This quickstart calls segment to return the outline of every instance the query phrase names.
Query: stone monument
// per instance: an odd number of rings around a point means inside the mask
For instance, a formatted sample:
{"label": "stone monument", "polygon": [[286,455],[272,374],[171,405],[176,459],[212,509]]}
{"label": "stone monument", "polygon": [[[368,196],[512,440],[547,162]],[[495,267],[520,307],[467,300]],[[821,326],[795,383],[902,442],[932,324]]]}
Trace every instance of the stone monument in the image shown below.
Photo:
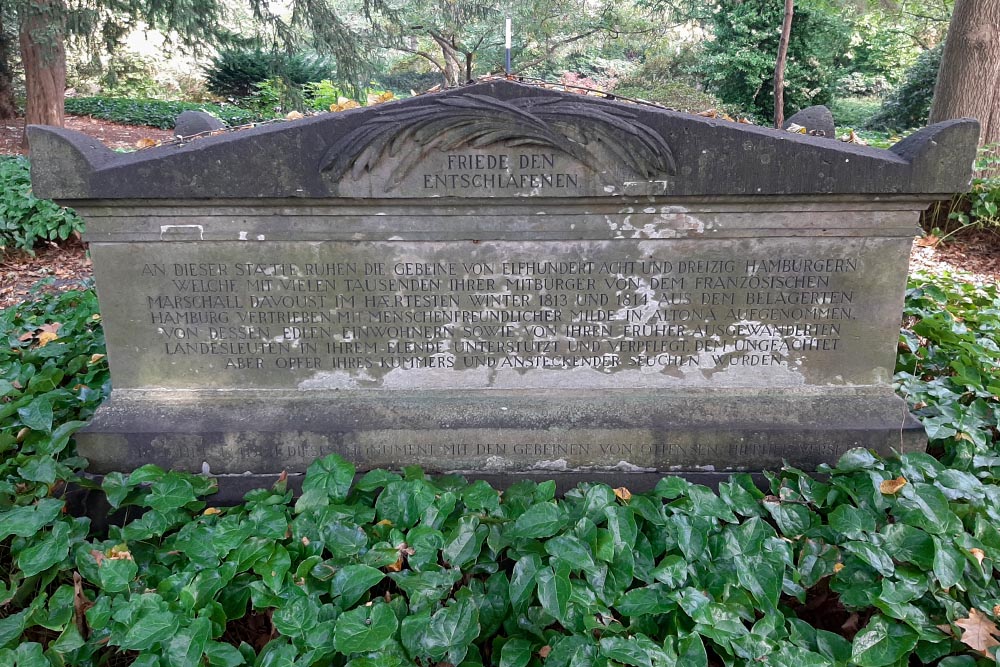
{"label": "stone monument", "polygon": [[809,469],[859,445],[885,452],[923,447],[923,433],[891,386],[909,252],[919,213],[928,203],[967,188],[979,129],[973,119],[928,126],[886,150],[495,80],[436,94],[121,155],[71,130],[30,127],[34,192],[74,207],[86,218],[113,379],[113,394],[77,442],[97,473],[150,463],[268,485],[277,472],[301,473],[317,457],[336,451],[363,469],[418,464],[433,472],[457,472],[507,482],[521,478],[598,479],[640,487],[666,473],[710,476],[791,464]]}

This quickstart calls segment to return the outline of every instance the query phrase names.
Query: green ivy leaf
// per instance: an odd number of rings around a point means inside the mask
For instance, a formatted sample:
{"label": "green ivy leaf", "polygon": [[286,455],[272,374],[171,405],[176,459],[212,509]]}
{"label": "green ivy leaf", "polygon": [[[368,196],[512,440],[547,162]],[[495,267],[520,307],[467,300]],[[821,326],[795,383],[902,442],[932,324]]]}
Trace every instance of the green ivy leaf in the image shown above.
{"label": "green ivy leaf", "polygon": [[483,511],[490,512],[498,510],[500,506],[500,496],[497,490],[481,479],[476,481],[464,488],[461,493],[461,499],[468,509],[475,511]]}
{"label": "green ivy leaf", "polygon": [[539,602],[548,613],[559,620],[565,620],[567,615],[569,600],[572,588],[569,578],[569,572],[567,568],[561,567],[555,569],[551,567],[544,567],[539,569],[536,575]]}
{"label": "green ivy leaf", "polygon": [[856,541],[844,543],[843,547],[847,552],[853,554],[884,576],[890,576],[894,573],[895,567],[892,559],[885,550],[871,543]]}
{"label": "green ivy leaf", "polygon": [[200,664],[211,633],[211,622],[208,618],[200,617],[191,620],[190,626],[183,627],[165,643],[164,659],[168,667],[187,667]]}
{"label": "green ivy leaf", "polygon": [[793,538],[804,534],[813,526],[813,520],[817,515],[801,504],[776,500],[764,500],[764,506],[769,512],[783,535]]}
{"label": "green ivy leaf", "polygon": [[379,570],[363,564],[352,564],[339,569],[331,581],[331,593],[334,598],[339,598],[337,602],[341,609],[347,609],[354,605],[370,588],[376,585],[385,578],[385,574]]}
{"label": "green ivy leaf", "polygon": [[648,652],[637,642],[633,639],[615,636],[601,638],[599,642],[600,654],[610,660],[626,665],[630,665],[634,667],[652,667],[652,661]]}
{"label": "green ivy leaf", "polygon": [[398,623],[390,605],[378,603],[370,607],[361,607],[345,612],[338,617],[334,629],[334,646],[337,651],[346,655],[380,650],[387,645],[396,631]]}
{"label": "green ivy leaf", "polygon": [[475,562],[479,555],[486,536],[485,528],[480,531],[480,520],[476,517],[464,516],[459,519],[457,524],[449,536],[442,550],[442,557],[451,567],[463,568]]}
{"label": "green ivy leaf", "polygon": [[12,644],[14,640],[20,638],[25,628],[30,610],[29,608],[1,619],[0,617],[0,648],[6,647]]}
{"label": "green ivy leaf", "polygon": [[679,639],[677,644],[678,654],[678,667],[682,666],[687,667],[708,667],[708,658],[704,643],[700,635],[696,633],[692,633]]}
{"label": "green ivy leaf", "polygon": [[537,573],[542,566],[540,558],[532,553],[520,558],[514,565],[509,588],[509,596],[511,605],[515,612],[520,613],[526,608],[531,600],[536,584]]}
{"label": "green ivy leaf", "polygon": [[934,550],[933,571],[941,588],[950,588],[960,582],[965,569],[966,561],[961,552],[947,541],[934,537]]}
{"label": "green ivy leaf", "polygon": [[51,456],[33,456],[22,466],[17,469],[18,474],[26,480],[38,482],[43,484],[50,485],[54,483],[56,479],[57,463]]}
{"label": "green ivy leaf", "polygon": [[[140,608],[137,614],[126,621],[120,621],[126,623],[124,635],[119,637],[117,645],[124,650],[144,651],[152,648],[155,644],[167,641],[177,633],[179,625],[179,619],[176,614],[166,609],[164,605],[155,607],[147,603],[139,602]],[[141,597],[146,599],[150,594]],[[116,612],[115,619],[119,618]]]}
{"label": "green ivy leaf", "polygon": [[633,589],[627,592],[613,605],[623,617],[632,617],[644,615],[668,613],[676,608],[676,604],[672,598],[667,595],[667,591],[657,583],[650,586]]}
{"label": "green ivy leaf", "polygon": [[848,539],[857,540],[865,540],[865,533],[876,531],[876,523],[874,515],[870,512],[846,504],[839,506],[833,510],[828,517],[829,525],[835,530],[845,535]]}
{"label": "green ivy leaf", "polygon": [[150,494],[145,498],[144,505],[163,512],[182,507],[196,500],[193,487],[190,482],[177,473],[167,473],[161,480],[153,484]]}
{"label": "green ivy leaf", "polygon": [[124,558],[118,559],[104,558],[99,567],[99,571],[101,587],[105,592],[114,593],[126,591],[138,573],[138,567],[133,560]]}
{"label": "green ivy leaf", "polygon": [[684,586],[687,580],[688,572],[688,563],[684,558],[675,554],[665,556],[652,573],[655,580],[665,584],[668,588],[675,589]]}
{"label": "green ivy leaf", "polygon": [[537,539],[551,537],[561,530],[568,522],[565,512],[553,502],[540,502],[531,506],[515,520],[513,524],[506,532],[506,536],[511,539]]}
{"label": "green ivy leaf", "polygon": [[60,514],[64,506],[64,501],[54,498],[44,498],[32,505],[19,506],[6,510],[0,510],[0,540],[4,540],[10,535],[16,535],[20,537],[31,537],[37,534],[43,527],[56,519]]}
{"label": "green ivy leaf", "polygon": [[501,649],[499,667],[526,667],[530,661],[533,651],[533,646],[532,642],[526,639],[518,638],[513,638],[506,641]]}
{"label": "green ivy leaf", "polygon": [[247,663],[238,649],[229,644],[216,641],[210,641],[206,643],[204,654],[208,659],[210,667],[239,667]]}
{"label": "green ivy leaf", "polygon": [[478,635],[480,630],[478,608],[470,600],[462,599],[453,604],[438,610],[431,617],[421,642],[421,646],[432,659],[439,660],[447,656],[449,663],[457,665],[464,659],[469,647]]}
{"label": "green ivy leaf", "polygon": [[404,530],[414,525],[426,509],[434,503],[436,493],[429,484],[423,480],[402,480],[388,483],[380,494],[376,502],[376,508],[377,516],[381,519],[390,521],[396,528]]}
{"label": "green ivy leaf", "polygon": [[35,398],[23,408],[19,408],[17,412],[21,420],[22,424],[34,430],[48,433],[52,432],[53,412],[52,400],[48,395],[43,395]]}
{"label": "green ivy leaf", "polygon": [[275,611],[272,615],[272,622],[275,628],[283,635],[295,638],[303,637],[313,629],[318,624],[318,606],[316,602],[305,595],[299,594],[296,598]]}
{"label": "green ivy leaf", "polygon": [[908,654],[916,645],[918,637],[917,633],[907,625],[897,622],[879,614],[872,619],[866,627],[856,635],[853,642],[851,659],[860,667],[884,667],[894,664]]}
{"label": "green ivy leaf", "polygon": [[570,567],[571,571],[591,571],[596,567],[590,548],[579,539],[570,535],[558,535],[545,542],[545,551],[554,558],[564,561]]}
{"label": "green ivy leaf", "polygon": [[303,494],[310,493],[323,495],[329,503],[338,504],[345,501],[350,491],[356,472],[355,466],[337,454],[331,454],[313,462],[308,468],[302,486]]}
{"label": "green ivy leaf", "polygon": [[15,658],[14,663],[19,667],[51,667],[51,663],[45,658],[42,646],[35,642],[26,642],[19,645],[15,651]]}
{"label": "green ivy leaf", "polygon": [[961,529],[961,524],[957,516],[951,511],[947,499],[939,489],[931,484],[919,483],[914,483],[903,486],[901,494],[893,511],[903,522],[922,529],[933,535],[945,536],[950,535]]}
{"label": "green ivy leaf", "polygon": [[17,559],[18,566],[27,578],[46,570],[65,559],[68,554],[70,545],[69,537],[70,533],[69,523],[61,522],[55,524],[51,532],[45,534],[28,546],[18,554]]}

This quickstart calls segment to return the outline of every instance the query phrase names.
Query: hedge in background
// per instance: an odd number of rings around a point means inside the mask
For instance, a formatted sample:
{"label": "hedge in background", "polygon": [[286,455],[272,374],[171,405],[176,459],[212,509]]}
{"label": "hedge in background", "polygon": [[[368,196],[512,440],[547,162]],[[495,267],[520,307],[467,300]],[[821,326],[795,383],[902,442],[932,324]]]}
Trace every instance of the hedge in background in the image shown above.
{"label": "hedge in background", "polygon": [[74,115],[87,116],[124,124],[149,126],[164,129],[173,129],[178,115],[187,110],[204,111],[216,116],[231,126],[235,126],[264,121],[272,118],[257,112],[226,104],[191,103],[171,101],[100,97],[80,97],[65,99],[66,113]]}

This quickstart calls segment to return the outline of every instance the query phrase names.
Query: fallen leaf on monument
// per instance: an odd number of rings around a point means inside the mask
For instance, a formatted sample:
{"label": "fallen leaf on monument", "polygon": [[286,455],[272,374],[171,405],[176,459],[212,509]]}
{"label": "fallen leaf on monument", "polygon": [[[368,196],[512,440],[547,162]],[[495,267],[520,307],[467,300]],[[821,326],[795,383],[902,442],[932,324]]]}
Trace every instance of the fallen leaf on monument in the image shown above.
{"label": "fallen leaf on monument", "polygon": [[357,101],[344,97],[340,97],[336,104],[332,104],[330,107],[330,111],[337,112],[360,107],[360,105]]}
{"label": "fallen leaf on monument", "polygon": [[968,618],[956,620],[955,625],[963,629],[960,641],[973,649],[989,657],[987,652],[990,647],[1000,646],[996,635],[1000,635],[1000,631],[992,621],[973,607]]}
{"label": "fallen leaf on monument", "polygon": [[392,92],[388,91],[380,94],[374,93],[368,93],[366,101],[367,105],[370,106],[386,102],[392,100],[394,96]]}

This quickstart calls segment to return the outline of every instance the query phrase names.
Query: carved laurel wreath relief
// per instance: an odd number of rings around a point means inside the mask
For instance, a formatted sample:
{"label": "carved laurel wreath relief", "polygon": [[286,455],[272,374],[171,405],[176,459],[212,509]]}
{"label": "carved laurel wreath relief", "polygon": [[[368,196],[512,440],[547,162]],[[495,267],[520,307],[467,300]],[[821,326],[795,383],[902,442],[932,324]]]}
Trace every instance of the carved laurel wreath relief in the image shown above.
{"label": "carved laurel wreath relief", "polygon": [[386,182],[386,191],[392,191],[433,150],[448,151],[464,148],[483,148],[502,143],[510,147],[533,147],[559,150],[596,171],[625,167],[643,179],[675,174],[676,166],[670,148],[659,133],[636,120],[637,116],[621,108],[556,97],[534,96],[505,101],[486,95],[469,93],[432,99],[422,104],[408,104],[376,113],[353,132],[335,142],[322,157],[320,169],[338,180],[349,173],[354,180],[371,171],[383,157],[402,158]]}

